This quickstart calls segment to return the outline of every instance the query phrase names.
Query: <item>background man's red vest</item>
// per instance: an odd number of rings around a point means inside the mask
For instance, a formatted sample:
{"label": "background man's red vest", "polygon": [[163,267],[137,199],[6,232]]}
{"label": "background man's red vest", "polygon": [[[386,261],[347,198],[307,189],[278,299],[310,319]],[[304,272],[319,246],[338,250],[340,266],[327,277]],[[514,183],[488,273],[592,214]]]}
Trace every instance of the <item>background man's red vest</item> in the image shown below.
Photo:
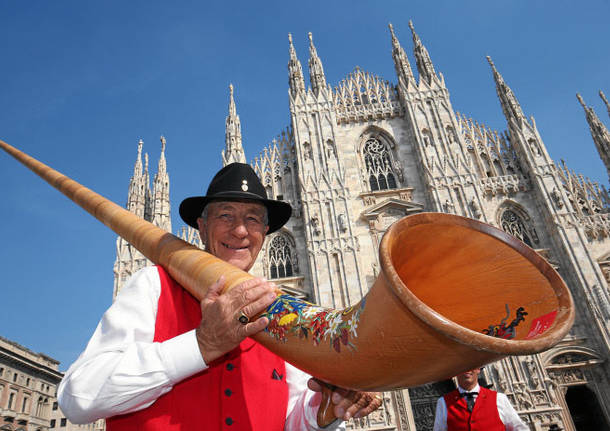
{"label": "background man's red vest", "polygon": [[457,389],[445,395],[444,398],[447,408],[447,423],[448,431],[505,431],[506,429],[499,416],[497,405],[497,393],[493,391],[481,387],[472,412],[468,411],[466,402]]}
{"label": "background man's red vest", "polygon": [[[240,430],[283,431],[287,409],[288,391],[284,361],[248,337],[237,348],[210,364],[209,368],[176,384],[171,391],[160,397],[149,407],[140,411],[110,418],[106,422],[108,431],[143,431]],[[174,281],[163,269],[158,267],[161,283],[161,293],[158,304],[154,341],[160,342],[196,328],[202,319],[199,302]]]}

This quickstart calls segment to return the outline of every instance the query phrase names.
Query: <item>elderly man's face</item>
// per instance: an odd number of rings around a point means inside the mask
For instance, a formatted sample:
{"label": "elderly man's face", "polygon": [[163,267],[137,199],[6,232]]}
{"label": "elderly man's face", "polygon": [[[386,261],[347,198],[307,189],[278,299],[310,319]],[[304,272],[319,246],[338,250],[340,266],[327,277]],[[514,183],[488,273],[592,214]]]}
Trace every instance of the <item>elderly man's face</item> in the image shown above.
{"label": "elderly man's face", "polygon": [[219,258],[232,264],[245,271],[251,268],[262,246],[268,227],[265,223],[266,210],[263,205],[255,202],[238,202],[228,201],[226,202],[213,202],[207,205],[207,219],[199,218],[198,223],[200,235],[207,251]]}

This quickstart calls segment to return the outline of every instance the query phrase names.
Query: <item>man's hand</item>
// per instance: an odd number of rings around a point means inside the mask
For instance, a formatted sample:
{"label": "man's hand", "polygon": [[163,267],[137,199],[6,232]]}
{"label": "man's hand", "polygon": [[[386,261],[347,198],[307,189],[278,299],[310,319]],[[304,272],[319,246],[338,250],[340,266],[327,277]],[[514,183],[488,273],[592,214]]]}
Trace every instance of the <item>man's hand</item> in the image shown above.
{"label": "man's hand", "polygon": [[[336,417],[346,421],[352,418],[358,418],[366,416],[380,407],[382,403],[382,395],[378,392],[362,392],[349,390],[341,388],[334,388],[331,398],[332,403],[334,407],[333,411]],[[315,378],[311,378],[308,382],[309,389],[316,392],[321,392],[323,383],[319,382]]]}
{"label": "man's hand", "polygon": [[[276,298],[276,288],[274,284],[260,278],[247,280],[226,293],[221,295],[225,280],[222,275],[217,282],[211,285],[201,303],[202,319],[199,326],[196,330],[196,335],[200,351],[204,360],[208,364],[237,347],[242,340],[263,330],[269,323],[265,316],[254,320],[254,316],[265,310]],[[242,312],[252,320],[244,325],[238,319]]]}

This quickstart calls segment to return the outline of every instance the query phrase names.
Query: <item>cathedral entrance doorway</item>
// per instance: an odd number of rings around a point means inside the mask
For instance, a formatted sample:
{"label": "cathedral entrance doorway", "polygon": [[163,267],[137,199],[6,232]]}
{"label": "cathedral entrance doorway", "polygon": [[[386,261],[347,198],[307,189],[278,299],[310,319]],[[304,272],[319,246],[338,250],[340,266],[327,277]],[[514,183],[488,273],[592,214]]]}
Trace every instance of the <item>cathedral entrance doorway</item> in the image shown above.
{"label": "cathedral entrance doorway", "polygon": [[567,391],[565,397],[576,431],[586,431],[590,430],[605,431],[610,431],[610,426],[606,420],[595,393],[589,389],[586,385],[580,385],[576,386],[570,386]]}

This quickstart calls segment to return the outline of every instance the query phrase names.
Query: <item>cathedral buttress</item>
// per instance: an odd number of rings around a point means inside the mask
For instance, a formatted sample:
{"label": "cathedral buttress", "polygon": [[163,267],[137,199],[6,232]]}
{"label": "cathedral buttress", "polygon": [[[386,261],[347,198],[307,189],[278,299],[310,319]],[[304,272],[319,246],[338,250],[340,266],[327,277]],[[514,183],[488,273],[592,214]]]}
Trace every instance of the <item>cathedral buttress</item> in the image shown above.
{"label": "cathedral buttress", "polygon": [[[148,221],[152,221],[152,199],[148,169],[148,157],[145,153],[145,163],[143,167],[142,162],[142,154],[143,142],[141,138],[138,143],[138,150],[133,175],[130,181],[126,208],[131,212]],[[130,244],[119,236],[116,243],[116,253],[117,255],[114,266],[114,284],[113,299],[117,295],[123,284],[131,275],[148,264],[148,260],[137,250]]]}
{"label": "cathedral buttress", "polygon": [[348,190],[345,183],[345,170],[337,146],[337,123],[332,91],[326,82],[323,67],[312,38],[309,32],[310,57],[308,62],[311,88],[304,92],[301,88],[301,73],[292,42],[290,37],[289,83],[291,87],[289,93],[292,128],[296,153],[296,182],[294,186],[301,198],[304,233],[308,254],[309,278],[313,287],[314,300],[323,306],[344,307],[358,301],[363,296],[363,284],[357,256],[357,239],[352,232],[353,215],[348,204]]}
{"label": "cathedral buttress", "polygon": [[[140,138],[138,145],[138,151],[133,174],[130,182],[126,207],[131,212],[171,233],[169,185],[169,177],[167,170],[165,156],[165,138],[161,137],[162,148],[157,171],[154,180],[154,188],[152,193],[150,187],[150,179],[148,167],[148,153],[144,157],[145,161],[143,167],[142,160],[142,152],[143,142]],[[116,244],[116,258],[114,266],[114,286],[113,299],[117,295],[124,283],[132,274],[146,266],[151,264],[149,260],[123,238],[118,237]]]}
{"label": "cathedral buttress", "polygon": [[[546,230],[549,244],[535,244],[536,248],[545,248],[552,247],[556,250],[563,250],[555,255],[559,262],[559,272],[565,280],[574,297],[578,315],[587,315],[595,313],[610,301],[608,289],[599,289],[599,286],[607,286],[604,276],[591,251],[583,224],[576,217],[580,197],[568,194],[559,171],[551,159],[539,134],[533,117],[527,120],[517,99],[502,77],[489,57],[487,58],[492,68],[498,96],[508,123],[508,135],[524,174],[528,177],[532,191],[532,223],[538,230]],[[600,351],[610,354],[610,327],[598,322],[598,335],[594,341]],[[588,331],[580,325],[588,325],[577,317],[573,330],[577,335]],[[594,222],[595,214],[590,214],[591,221]]]}
{"label": "cathedral buttress", "polygon": [[[477,181],[476,173],[469,162],[468,152],[442,76],[437,75],[427,50],[419,37],[415,32],[412,22],[408,22],[413,34],[414,51],[419,75],[419,84],[415,86],[415,81],[406,56],[391,25],[392,53],[399,82],[398,90],[401,102],[405,109],[405,117],[413,136],[412,140],[415,153],[420,162],[419,167],[424,185],[424,192],[429,210],[453,213],[464,216],[476,218],[485,217],[478,209],[482,206],[481,196],[474,185]],[[406,80],[413,85],[403,85]]]}

